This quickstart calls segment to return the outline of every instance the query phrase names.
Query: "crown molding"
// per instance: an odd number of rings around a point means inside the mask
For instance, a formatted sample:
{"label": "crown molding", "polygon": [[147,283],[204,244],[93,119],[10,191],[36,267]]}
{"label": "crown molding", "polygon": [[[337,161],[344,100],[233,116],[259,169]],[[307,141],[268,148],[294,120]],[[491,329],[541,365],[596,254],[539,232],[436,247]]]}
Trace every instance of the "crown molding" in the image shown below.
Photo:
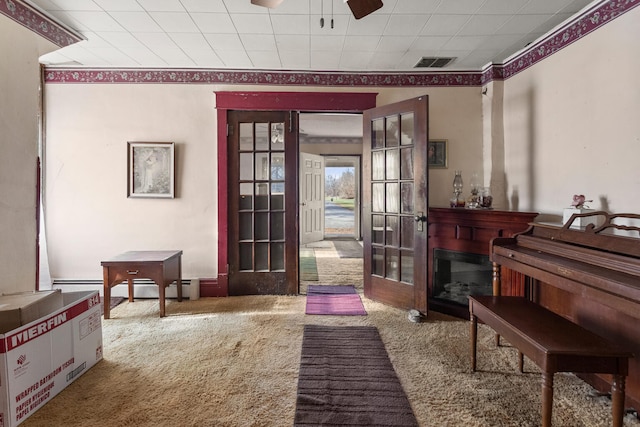
{"label": "crown molding", "polygon": [[0,13],[60,47],[65,47],[83,40],[83,38],[60,24],[34,7],[19,1],[4,0],[0,2]]}
{"label": "crown molding", "polygon": [[502,63],[491,63],[479,71],[456,71],[380,73],[370,72],[355,73],[339,72],[318,72],[263,70],[193,69],[120,68],[45,67],[45,83],[76,83],[91,84],[95,83],[166,84],[233,84],[301,86],[366,87],[403,87],[410,86],[433,87],[466,87],[483,86],[495,80],[505,80],[528,68],[564,48],[639,5],[640,0],[604,0],[585,10],[578,16],[553,30],[546,36],[531,44]]}

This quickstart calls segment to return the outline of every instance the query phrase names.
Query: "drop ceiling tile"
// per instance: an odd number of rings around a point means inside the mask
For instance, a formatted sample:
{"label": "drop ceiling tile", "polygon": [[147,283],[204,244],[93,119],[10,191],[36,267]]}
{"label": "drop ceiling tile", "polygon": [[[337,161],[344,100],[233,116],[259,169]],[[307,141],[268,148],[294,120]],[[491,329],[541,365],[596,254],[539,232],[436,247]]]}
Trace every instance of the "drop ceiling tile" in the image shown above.
{"label": "drop ceiling tile", "polygon": [[61,10],[80,11],[97,11],[101,10],[100,6],[91,0],[53,0],[53,3],[57,5]]}
{"label": "drop ceiling tile", "polygon": [[142,43],[149,48],[153,50],[161,50],[165,48],[177,48],[176,44],[173,41],[166,33],[151,33],[142,32],[138,33],[133,33],[134,37],[135,37]]}
{"label": "drop ceiling tile", "polygon": [[370,62],[374,52],[347,52],[342,54],[340,61],[340,66],[346,69],[351,70],[367,70],[369,62]]}
{"label": "drop ceiling tile", "polygon": [[408,50],[416,39],[416,37],[394,36],[390,36],[384,35],[380,40],[378,47],[378,51],[383,52],[394,52],[392,51],[404,52]]}
{"label": "drop ceiling tile", "polygon": [[240,34],[272,34],[272,28],[270,18],[268,14],[232,14],[231,17],[235,27]]}
{"label": "drop ceiling tile", "polygon": [[278,51],[292,51],[300,53],[300,51],[308,51],[310,47],[310,40],[308,36],[290,35],[276,35],[275,39]]}
{"label": "drop ceiling tile", "polygon": [[[310,16],[310,6],[309,1],[291,0],[286,0],[277,7],[278,8],[273,9],[269,9],[269,14],[272,16],[283,14],[288,15],[301,15]],[[330,11],[330,5],[329,8]]]}
{"label": "drop ceiling tile", "polygon": [[373,57],[370,62],[370,67],[375,70],[397,69],[397,68],[401,62],[404,52],[377,52]]}
{"label": "drop ceiling tile", "polygon": [[199,32],[198,28],[188,13],[168,12],[151,12],[149,13],[152,18],[164,31],[173,33],[182,32]]}
{"label": "drop ceiling tile", "polygon": [[[315,15],[320,15],[323,11],[325,18],[331,16],[332,9],[331,6],[332,5],[331,1],[333,2],[333,16],[343,15],[352,16],[352,13],[348,5],[341,0],[324,0],[325,1],[312,0],[310,3],[310,14]],[[388,1],[385,0],[384,3],[383,9],[387,9]],[[304,1],[294,0],[296,2],[304,3]],[[285,2],[289,2],[292,0],[285,0]]]}
{"label": "drop ceiling tile", "polygon": [[140,4],[134,1],[126,0],[94,0],[103,10],[108,11],[144,11]]}
{"label": "drop ceiling tile", "polygon": [[59,51],[55,51],[44,55],[39,58],[41,63],[47,65],[75,65],[75,61],[63,54]]}
{"label": "drop ceiling tile", "polygon": [[191,16],[201,32],[206,33],[236,33],[236,31],[233,22],[229,16],[225,14],[213,13],[193,13]]}
{"label": "drop ceiling tile", "polygon": [[[122,31],[122,26],[106,12],[86,11],[69,11],[64,14],[75,21],[81,22],[83,27],[90,31],[96,32],[103,31]],[[83,30],[75,26],[73,27],[79,30]]]}
{"label": "drop ceiling tile", "polygon": [[[524,14],[552,14],[569,4],[571,0],[531,0],[519,10],[519,13]],[[585,0],[586,4],[592,0]]]}
{"label": "drop ceiling tile", "polygon": [[534,15],[518,15],[514,16],[501,27],[495,34],[518,34],[522,35],[535,29],[539,26],[541,22],[545,22],[553,16],[549,15],[543,15],[538,14]]}
{"label": "drop ceiling tile", "polygon": [[452,50],[472,50],[482,43],[486,37],[483,36],[463,36],[450,39],[443,47],[443,49]]}
{"label": "drop ceiling tile", "polygon": [[200,12],[227,13],[223,0],[180,0],[186,10],[191,13]]}
{"label": "drop ceiling tile", "polygon": [[[251,4],[249,0],[224,0],[225,7],[230,14],[269,14],[269,8],[259,6]],[[292,0],[295,1],[300,1],[298,0]],[[289,1],[291,0],[284,0]]]}
{"label": "drop ceiling tile", "polygon": [[337,51],[312,51],[311,54],[310,65],[311,69],[322,70],[334,71],[339,69],[340,59],[340,55],[335,52]]}
{"label": "drop ceiling tile", "polygon": [[303,35],[310,34],[310,17],[306,15],[271,15],[271,21],[273,28],[274,34],[299,34]]}
{"label": "drop ceiling tile", "polygon": [[202,34],[198,33],[170,33],[169,35],[176,45],[186,52],[207,50],[211,50],[211,47],[207,41]]}
{"label": "drop ceiling tile", "polygon": [[[429,14],[433,13],[437,10],[440,0],[398,0],[393,9],[393,13],[408,14]],[[384,1],[385,6],[388,1]]]}
{"label": "drop ceiling tile", "polygon": [[235,68],[247,68],[253,66],[248,56],[245,51],[231,50],[223,50],[216,49],[215,52],[218,56],[222,60],[226,67]]}
{"label": "drop ceiling tile", "polygon": [[476,12],[479,8],[482,2],[475,0],[457,0],[455,1],[442,1],[436,11],[437,14],[472,14]]}
{"label": "drop ceiling tile", "polygon": [[185,10],[180,1],[181,0],[137,0],[138,3],[146,10],[150,12],[184,12]]}
{"label": "drop ceiling tile", "polygon": [[390,16],[386,27],[383,33],[385,35],[395,36],[412,35],[418,35],[424,27],[431,15],[423,14],[425,15],[394,15]]}
{"label": "drop ceiling tile", "polygon": [[220,67],[224,65],[220,58],[211,50],[191,50],[187,53],[196,66],[203,67]]}
{"label": "drop ceiling tile", "polygon": [[408,51],[416,51],[437,50],[442,48],[451,38],[450,36],[434,36],[428,37],[418,36],[413,42]]}
{"label": "drop ceiling tile", "polygon": [[389,15],[370,15],[365,18],[358,20],[351,18],[349,18],[346,35],[377,35],[381,34],[381,29],[385,29],[389,20]]}
{"label": "drop ceiling tile", "polygon": [[130,47],[134,47],[138,48],[143,46],[139,40],[134,37],[131,33],[127,32],[101,32],[97,33],[102,39],[114,46],[121,48]]}
{"label": "drop ceiling tile", "polygon": [[322,37],[316,36],[311,36],[310,41],[311,51],[327,51],[340,52],[342,49],[346,39],[345,37],[340,35],[334,36],[326,36]]}
{"label": "drop ceiling tile", "polygon": [[458,35],[488,35],[496,33],[511,17],[511,15],[475,15],[459,30]]}
{"label": "drop ceiling tile", "polygon": [[380,36],[348,36],[344,38],[343,50],[348,51],[375,51],[378,46],[380,42],[381,38]]}
{"label": "drop ceiling tile", "polygon": [[116,64],[119,66],[136,66],[138,65],[137,61],[120,50],[115,48],[95,48],[91,50],[93,52],[106,62],[112,64]]}
{"label": "drop ceiling tile", "polygon": [[261,69],[276,69],[281,67],[280,59],[278,55],[271,52],[263,51],[249,51],[248,49],[247,53],[254,67]]}
{"label": "drop ceiling tile", "polygon": [[204,34],[204,37],[214,50],[222,49],[229,50],[239,50],[243,52],[244,48],[240,39],[237,34]]}
{"label": "drop ceiling tile", "polygon": [[446,14],[444,15],[432,15],[420,33],[420,35],[427,36],[452,36],[459,32],[462,27],[471,19],[472,15],[452,15]]}
{"label": "drop ceiling tile", "polygon": [[298,51],[294,51],[280,50],[279,54],[282,65],[285,69],[308,69],[310,66],[310,60],[308,51],[304,52]]}
{"label": "drop ceiling tile", "polygon": [[270,35],[258,34],[242,34],[240,38],[244,47],[248,51],[275,51],[277,50],[274,36]]}
{"label": "drop ceiling tile", "polygon": [[514,14],[526,4],[530,0],[486,0],[482,5],[476,12],[478,14]]}
{"label": "drop ceiling tile", "polygon": [[111,16],[119,22],[127,30],[131,32],[161,32],[162,30],[160,26],[154,21],[148,13],[144,12],[111,12]]}
{"label": "drop ceiling tile", "polygon": [[164,66],[168,65],[167,62],[154,53],[145,46],[141,45],[140,47],[121,47],[122,52],[134,60],[140,65],[149,67],[150,66]]}

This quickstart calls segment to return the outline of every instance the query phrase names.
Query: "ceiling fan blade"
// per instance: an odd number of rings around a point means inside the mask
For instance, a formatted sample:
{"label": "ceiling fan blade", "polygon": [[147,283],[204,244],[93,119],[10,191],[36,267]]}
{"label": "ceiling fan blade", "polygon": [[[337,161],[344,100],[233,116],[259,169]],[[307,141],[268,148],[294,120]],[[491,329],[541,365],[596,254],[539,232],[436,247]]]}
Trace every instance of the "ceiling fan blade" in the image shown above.
{"label": "ceiling fan blade", "polygon": [[360,19],[383,7],[383,3],[382,0],[345,0],[354,15],[355,19]]}
{"label": "ceiling fan blade", "polygon": [[282,3],[283,0],[251,0],[251,4],[269,8],[274,8],[278,6]]}

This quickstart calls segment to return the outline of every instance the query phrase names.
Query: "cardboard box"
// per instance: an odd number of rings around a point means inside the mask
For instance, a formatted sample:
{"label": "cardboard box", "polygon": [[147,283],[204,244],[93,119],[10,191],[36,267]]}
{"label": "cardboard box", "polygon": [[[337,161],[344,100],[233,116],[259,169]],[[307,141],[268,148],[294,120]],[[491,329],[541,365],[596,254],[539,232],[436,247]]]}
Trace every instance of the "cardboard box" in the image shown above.
{"label": "cardboard box", "polygon": [[102,359],[102,326],[101,322],[102,310],[99,293],[95,291],[62,293],[63,307],[29,323],[0,335],[0,427],[12,427],[17,426],[56,395],[77,378]]}
{"label": "cardboard box", "polygon": [[52,291],[34,291],[0,295],[0,333],[5,333],[26,324],[43,317],[63,307],[63,300],[62,293],[57,289]]}

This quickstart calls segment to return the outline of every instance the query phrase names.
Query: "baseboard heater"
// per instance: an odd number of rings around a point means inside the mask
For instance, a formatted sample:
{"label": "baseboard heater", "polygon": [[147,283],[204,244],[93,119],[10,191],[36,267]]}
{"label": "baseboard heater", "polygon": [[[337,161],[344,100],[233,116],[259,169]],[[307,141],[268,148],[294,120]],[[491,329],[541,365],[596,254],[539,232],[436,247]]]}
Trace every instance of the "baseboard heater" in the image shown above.
{"label": "baseboard heater", "polygon": [[[96,290],[103,294],[103,281],[98,279],[54,279],[52,285],[53,289],[59,289],[63,292],[67,292],[91,290]],[[134,290],[135,298],[158,298],[158,287],[151,279],[134,279]],[[198,299],[199,295],[199,279],[182,279],[182,292],[183,298],[192,299]],[[128,292],[127,283],[124,282],[111,288],[111,297],[128,297]],[[165,298],[177,298],[177,289],[175,284],[171,284],[166,290]]]}

